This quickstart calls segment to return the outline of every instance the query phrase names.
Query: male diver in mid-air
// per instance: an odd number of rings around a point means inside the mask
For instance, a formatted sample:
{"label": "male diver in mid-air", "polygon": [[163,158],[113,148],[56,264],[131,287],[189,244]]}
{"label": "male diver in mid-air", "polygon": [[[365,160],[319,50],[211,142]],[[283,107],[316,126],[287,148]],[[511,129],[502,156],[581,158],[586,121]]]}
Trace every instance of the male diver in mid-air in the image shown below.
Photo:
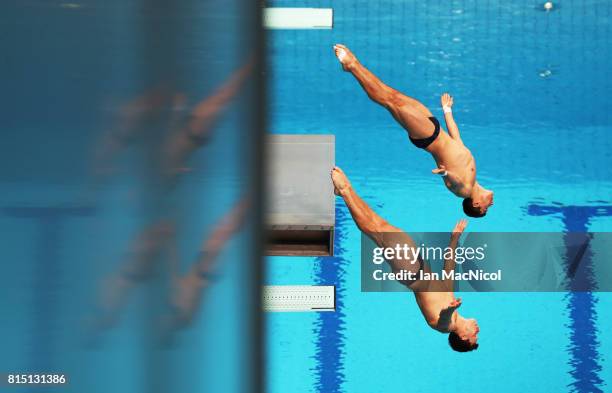
{"label": "male diver in mid-air", "polygon": [[386,108],[400,125],[408,132],[410,140],[416,147],[421,148],[429,152],[437,163],[437,168],[431,171],[443,177],[446,187],[457,196],[463,198],[463,209],[466,215],[473,217],[483,217],[493,202],[493,192],[482,187],[476,180],[476,170],[475,161],[470,151],[462,142],[458,128],[453,118],[451,108],[453,104],[453,98],[445,93],[441,98],[448,134],[441,129],[439,122],[423,104],[415,99],[407,96],[386,85],[359,62],[355,56],[346,46],[338,44],[334,46],[335,53],[345,71],[349,72],[358,80],[370,99]]}
{"label": "male diver in mid-air", "polygon": [[[453,279],[437,280],[403,280],[402,284],[413,290],[417,303],[428,325],[439,332],[449,333],[448,339],[451,347],[458,352],[466,352],[474,350],[478,347],[478,339],[479,327],[475,319],[466,319],[456,311],[461,305],[461,298],[454,298],[453,287]],[[380,247],[387,248],[394,248],[398,245],[405,245],[416,249],[416,245],[411,237],[400,229],[393,226],[373,211],[359,196],[353,189],[349,180],[340,168],[335,167],[331,173],[335,194],[342,197],[354,221],[360,230],[371,239]],[[411,272],[418,277],[420,269],[429,274],[431,271],[425,260],[418,257],[416,261],[409,261],[405,259],[387,259],[394,273],[404,272]],[[453,252],[453,256],[445,260],[444,270],[448,272],[455,270],[454,251],[458,244],[459,239],[467,224],[466,220],[462,220],[457,223],[452,232],[449,245]]]}

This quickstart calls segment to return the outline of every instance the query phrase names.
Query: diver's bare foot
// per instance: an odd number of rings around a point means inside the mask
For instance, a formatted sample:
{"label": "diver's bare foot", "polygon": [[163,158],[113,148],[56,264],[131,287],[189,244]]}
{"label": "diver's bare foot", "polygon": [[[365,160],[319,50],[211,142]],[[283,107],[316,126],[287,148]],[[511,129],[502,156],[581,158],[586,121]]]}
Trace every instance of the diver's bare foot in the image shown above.
{"label": "diver's bare foot", "polygon": [[334,193],[339,196],[346,194],[351,188],[351,184],[347,177],[342,170],[338,167],[334,167],[331,172],[331,175],[334,186]]}
{"label": "diver's bare foot", "polygon": [[357,63],[357,60],[353,53],[345,46],[341,44],[336,44],[333,48],[336,56],[340,62],[342,66],[344,71],[350,71],[353,66]]}

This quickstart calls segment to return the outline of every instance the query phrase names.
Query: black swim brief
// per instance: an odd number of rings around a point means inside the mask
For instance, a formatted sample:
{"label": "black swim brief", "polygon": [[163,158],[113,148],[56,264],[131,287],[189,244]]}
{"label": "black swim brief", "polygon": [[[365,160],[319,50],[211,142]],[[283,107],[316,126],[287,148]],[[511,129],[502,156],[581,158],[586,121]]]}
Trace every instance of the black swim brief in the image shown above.
{"label": "black swim brief", "polygon": [[433,124],[435,128],[435,130],[433,134],[429,137],[420,139],[414,139],[410,137],[410,141],[417,147],[419,148],[426,149],[438,136],[440,132],[440,124],[438,120],[434,117],[429,117],[429,119]]}

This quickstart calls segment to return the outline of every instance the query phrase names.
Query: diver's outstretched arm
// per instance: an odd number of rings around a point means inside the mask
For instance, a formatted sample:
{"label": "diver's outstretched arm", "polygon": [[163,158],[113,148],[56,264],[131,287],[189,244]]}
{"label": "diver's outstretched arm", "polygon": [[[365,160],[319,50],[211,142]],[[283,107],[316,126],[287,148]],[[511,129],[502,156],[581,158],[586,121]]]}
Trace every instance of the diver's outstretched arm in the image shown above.
{"label": "diver's outstretched arm", "polygon": [[458,142],[463,144],[460,135],[458,127],[453,117],[451,109],[453,105],[453,97],[448,94],[449,93],[444,93],[441,97],[441,104],[443,108],[445,120],[447,127],[448,132],[450,136]]}

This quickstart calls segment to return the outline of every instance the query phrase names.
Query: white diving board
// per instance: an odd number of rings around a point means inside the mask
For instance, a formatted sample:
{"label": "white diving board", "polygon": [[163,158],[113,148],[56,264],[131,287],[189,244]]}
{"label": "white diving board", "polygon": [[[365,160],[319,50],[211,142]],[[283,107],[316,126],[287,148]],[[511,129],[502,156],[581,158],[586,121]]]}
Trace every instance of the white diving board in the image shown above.
{"label": "white diving board", "polygon": [[289,286],[264,286],[262,302],[264,311],[273,312],[297,312],[320,311],[335,311],[335,286],[287,285]]}
{"label": "white diving board", "polygon": [[333,9],[329,8],[290,8],[272,7],[263,9],[263,19],[264,27],[268,29],[332,29],[333,25]]}

